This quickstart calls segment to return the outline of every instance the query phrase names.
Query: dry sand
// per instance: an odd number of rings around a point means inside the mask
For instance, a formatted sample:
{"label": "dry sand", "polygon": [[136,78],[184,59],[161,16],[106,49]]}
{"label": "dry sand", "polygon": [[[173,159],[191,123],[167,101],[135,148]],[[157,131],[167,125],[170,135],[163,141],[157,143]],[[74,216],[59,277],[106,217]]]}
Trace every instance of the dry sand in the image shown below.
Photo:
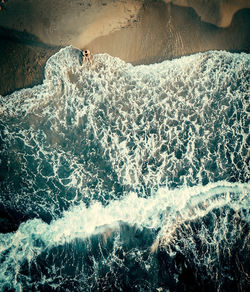
{"label": "dry sand", "polygon": [[219,27],[227,27],[231,24],[234,14],[238,11],[245,8],[250,8],[250,0],[211,0],[207,1],[201,0],[163,0],[167,3],[172,3],[176,5],[187,7],[192,7],[201,18],[202,22],[207,22],[215,25]]}
{"label": "dry sand", "polygon": [[[237,7],[235,0],[219,1],[185,0],[162,1],[144,0],[56,0],[9,0],[4,5],[5,9],[0,12],[0,94],[4,95],[22,87],[31,86],[41,81],[43,77],[43,67],[47,59],[62,46],[70,44],[79,48],[88,48],[94,53],[108,53],[135,64],[146,64],[197,52],[215,49],[223,49],[231,51],[244,51],[249,52],[250,18],[250,9],[239,10],[244,7],[248,7],[249,1],[239,0]],[[225,29],[218,26],[227,26]]]}
{"label": "dry sand", "polygon": [[214,50],[243,51],[248,52],[250,47],[249,43],[250,27],[250,10],[243,10],[236,13],[230,26],[226,28],[221,28],[205,22],[201,22],[199,17],[192,8],[187,8],[163,3],[151,2],[144,6],[138,14],[138,21],[118,31],[113,32],[106,36],[102,36],[87,44],[88,48],[95,53],[106,52],[111,55],[119,57],[124,60],[136,64],[146,64],[160,61],[194,53],[210,50]]}

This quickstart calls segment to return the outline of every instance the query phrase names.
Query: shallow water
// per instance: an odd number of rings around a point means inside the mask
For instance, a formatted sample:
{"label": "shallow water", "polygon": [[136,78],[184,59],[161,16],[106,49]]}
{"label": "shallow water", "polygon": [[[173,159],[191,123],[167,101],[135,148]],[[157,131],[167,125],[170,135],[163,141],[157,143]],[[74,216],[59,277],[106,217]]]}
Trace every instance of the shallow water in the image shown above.
{"label": "shallow water", "polygon": [[109,55],[94,55],[94,66],[80,64],[80,51],[68,46],[50,58],[46,65],[43,85],[18,91],[0,99],[1,183],[0,206],[18,229],[11,233],[1,234],[0,241],[1,259],[0,286],[3,291],[100,291],[200,291],[206,284],[207,291],[226,291],[230,288],[236,291],[244,291],[248,284],[247,242],[249,237],[249,67],[250,55],[211,51],[157,64],[135,67]]}

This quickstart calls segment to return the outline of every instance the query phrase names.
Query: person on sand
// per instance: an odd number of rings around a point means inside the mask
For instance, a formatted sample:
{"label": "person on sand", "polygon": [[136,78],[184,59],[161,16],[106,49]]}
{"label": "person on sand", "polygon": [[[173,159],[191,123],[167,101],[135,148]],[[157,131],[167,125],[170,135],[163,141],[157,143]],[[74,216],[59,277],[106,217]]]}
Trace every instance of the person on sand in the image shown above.
{"label": "person on sand", "polygon": [[86,61],[87,62],[88,62],[92,65],[93,64],[92,60],[92,56],[89,50],[87,49],[82,51],[83,57],[83,62],[82,63]]}

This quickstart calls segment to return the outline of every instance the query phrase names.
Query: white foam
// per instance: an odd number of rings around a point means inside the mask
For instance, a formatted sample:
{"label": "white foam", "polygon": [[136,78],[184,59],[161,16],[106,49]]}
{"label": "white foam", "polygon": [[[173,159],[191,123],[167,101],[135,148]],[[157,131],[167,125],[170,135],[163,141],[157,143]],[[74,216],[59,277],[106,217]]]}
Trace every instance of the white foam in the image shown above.
{"label": "white foam", "polygon": [[[247,93],[246,82],[244,75],[249,63],[249,54],[232,54],[225,52],[214,52],[202,53],[174,60],[146,66],[133,66],[106,54],[94,55],[94,66],[80,65],[79,50],[67,46],[49,59],[46,65],[44,83],[31,89],[24,89],[0,100],[3,122],[12,118],[13,141],[23,126],[28,135],[37,136],[37,131],[42,131],[44,143],[37,143],[42,153],[46,152],[44,142],[57,148],[55,152],[60,151],[65,139],[75,138],[70,142],[75,146],[82,145],[84,138],[88,144],[93,133],[94,143],[102,148],[102,159],[108,160],[120,183],[135,189],[140,188],[142,183],[147,187],[172,184],[177,180],[177,185],[194,185],[206,179],[210,181],[224,179],[233,168],[238,172],[238,167],[235,160],[238,153],[242,158],[241,170],[246,177],[248,170],[248,165],[243,153],[247,145],[247,136],[245,131],[247,100],[243,97]],[[77,163],[77,156],[71,164],[79,167],[72,169],[70,186],[81,186],[80,191],[84,192],[84,182],[80,177],[88,171]],[[230,110],[233,105],[232,116],[240,115],[240,121],[230,122]],[[59,171],[58,160],[54,157],[53,169],[55,174]],[[233,146],[237,151],[227,150],[234,139],[240,146]],[[30,144],[29,138],[24,136],[23,143]],[[232,142],[226,137],[233,133]],[[230,152],[232,162],[225,156]],[[235,90],[235,84],[241,80],[240,84]],[[69,156],[74,154],[67,148]],[[210,171],[210,164],[216,169]],[[237,108],[239,103],[242,103],[242,108]],[[148,162],[154,161],[153,165]],[[223,148],[220,152],[219,146]]]}
{"label": "white foam", "polygon": [[[70,210],[64,213],[63,217],[47,224],[38,219],[33,219],[21,224],[19,228],[15,233],[1,234],[0,247],[2,267],[0,282],[2,286],[5,281],[15,282],[14,275],[17,275],[20,266],[26,259],[29,263],[37,257],[40,253],[47,249],[70,242],[77,238],[79,238],[83,240],[97,233],[103,232],[111,227],[112,229],[119,228],[119,222],[124,222],[130,225],[156,229],[160,228],[159,237],[164,245],[168,245],[173,238],[173,235],[176,229],[187,220],[192,220],[203,217],[214,209],[228,206],[236,212],[240,212],[241,208],[250,208],[249,185],[245,184],[233,184],[226,182],[221,182],[204,186],[199,186],[172,191],[162,187],[157,193],[148,198],[140,198],[134,193],[130,193],[123,200],[112,201],[105,207],[98,202],[93,202],[89,209],[83,204],[75,206]],[[249,216],[243,219],[249,221]]]}
{"label": "white foam", "polygon": [[[54,219],[49,225],[38,219],[30,220],[20,225],[19,229],[11,234],[2,234],[0,240],[2,267],[0,283],[8,282],[16,288],[19,269],[25,260],[31,262],[45,250],[79,238],[83,240],[110,227],[119,229],[120,222],[160,231],[153,250],[160,244],[168,246],[174,241],[176,229],[187,221],[203,217],[214,209],[226,206],[238,212],[249,207],[249,185],[239,181],[247,181],[248,171],[247,159],[244,148],[247,144],[247,136],[245,132],[247,101],[244,97],[247,93],[245,73],[249,66],[250,57],[246,54],[232,54],[224,52],[207,52],[147,66],[133,66],[106,54],[94,56],[94,67],[80,66],[78,50],[68,46],[47,60],[44,83],[31,89],[24,89],[0,99],[1,120],[4,126],[3,140],[5,144],[4,153],[20,167],[24,180],[33,170],[33,180],[28,181],[29,191],[13,190],[10,203],[1,197],[2,204],[13,204],[23,212],[40,209],[50,213]],[[113,190],[112,179],[123,187],[122,198]],[[73,206],[58,217],[62,200]],[[66,198],[71,187],[75,189],[74,198]],[[65,186],[65,199],[56,186]],[[234,174],[239,182],[234,184],[223,181],[233,179]],[[80,203],[84,198],[89,198],[90,206]],[[60,172],[64,166],[69,174],[64,177]],[[108,196],[105,207],[99,202],[104,200],[104,195]],[[91,189],[88,183],[96,180],[96,185]],[[242,212],[243,219],[249,222],[249,218]],[[38,175],[43,184],[36,180]],[[94,195],[99,201],[93,200]]]}

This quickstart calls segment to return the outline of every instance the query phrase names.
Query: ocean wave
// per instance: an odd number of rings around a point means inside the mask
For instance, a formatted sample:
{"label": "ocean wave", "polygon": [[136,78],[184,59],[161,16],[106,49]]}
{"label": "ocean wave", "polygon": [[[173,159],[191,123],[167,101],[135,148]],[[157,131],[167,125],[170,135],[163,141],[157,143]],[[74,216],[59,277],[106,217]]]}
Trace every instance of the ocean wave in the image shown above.
{"label": "ocean wave", "polygon": [[[93,65],[81,63],[80,51],[72,47],[66,47],[50,58],[46,64],[43,84],[2,97],[0,101],[0,145],[1,149],[0,196],[0,206],[18,229],[12,233],[1,234],[1,257],[2,269],[0,281],[2,290],[13,288],[21,290],[51,291],[55,288],[59,291],[97,291],[104,287],[102,291],[111,291],[114,287],[123,291],[132,287],[137,291],[161,291],[159,289],[186,290],[186,268],[199,283],[199,277],[208,280],[212,288],[222,291],[230,283],[235,286],[246,264],[239,265],[235,275],[232,271],[232,258],[226,263],[227,269],[219,267],[222,255],[232,253],[240,246],[242,252],[237,255],[238,259],[245,257],[249,220],[249,160],[248,155],[249,137],[248,118],[249,106],[248,87],[249,55],[215,51],[197,54],[157,64],[134,66],[106,54],[94,55]],[[246,286],[246,277],[241,276],[240,283]],[[144,281],[145,275],[150,279]]]}
{"label": "ocean wave", "polygon": [[[103,249],[107,248],[107,242],[112,239],[117,242],[113,249],[124,248],[124,243],[121,237],[125,237],[127,241],[133,242],[135,234],[123,230],[124,226],[141,231],[149,230],[151,246],[146,247],[147,253],[152,256],[160,250],[168,250],[181,246],[182,253],[186,253],[182,246],[186,242],[192,243],[197,236],[208,250],[211,245],[215,247],[227,240],[229,250],[240,235],[235,235],[239,231],[232,221],[237,217],[249,224],[249,215],[246,211],[250,206],[249,189],[247,184],[234,184],[226,182],[221,182],[203,186],[199,186],[172,191],[165,188],[159,189],[157,193],[148,198],[138,197],[136,193],[131,193],[121,200],[111,201],[109,205],[103,206],[98,202],[93,202],[88,208],[83,204],[76,206],[64,213],[63,217],[48,224],[38,219],[33,219],[21,224],[17,232],[1,235],[0,246],[2,271],[0,275],[0,281],[1,289],[8,286],[13,287],[20,285],[25,287],[39,285],[39,281],[35,283],[30,283],[23,278],[23,267],[28,264],[29,266],[36,265],[40,266],[39,257],[46,255],[51,257],[55,250],[61,247],[68,253],[66,245],[72,245],[73,253],[77,252],[78,246],[75,242],[80,240],[84,246],[89,239],[93,245],[94,236],[98,236]],[[198,232],[192,229],[189,222],[196,222],[209,216],[213,218],[219,210],[224,209],[232,210],[224,214],[222,210],[217,217],[215,227],[205,226]],[[60,261],[60,267],[53,258],[51,264],[57,267],[52,281],[44,275],[47,283],[53,287],[53,283],[63,269],[64,264]],[[185,237],[178,237],[178,232],[185,230],[186,227],[189,231]],[[126,247],[130,249],[137,248],[139,253],[141,242],[134,248],[132,242]],[[75,275],[80,277],[82,281],[86,281],[87,275]],[[193,252],[199,253],[197,246],[195,246]],[[218,265],[218,257],[212,259]],[[209,237],[204,238],[211,228]],[[233,217],[228,220],[228,213]],[[206,255],[202,254],[203,262]],[[110,266],[106,262],[108,270]],[[98,272],[95,276],[97,281]],[[190,248],[185,245],[185,249]],[[66,277],[68,273],[64,271]]]}

